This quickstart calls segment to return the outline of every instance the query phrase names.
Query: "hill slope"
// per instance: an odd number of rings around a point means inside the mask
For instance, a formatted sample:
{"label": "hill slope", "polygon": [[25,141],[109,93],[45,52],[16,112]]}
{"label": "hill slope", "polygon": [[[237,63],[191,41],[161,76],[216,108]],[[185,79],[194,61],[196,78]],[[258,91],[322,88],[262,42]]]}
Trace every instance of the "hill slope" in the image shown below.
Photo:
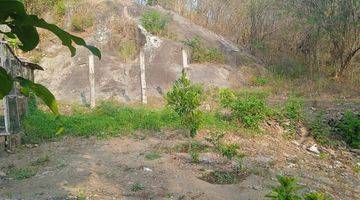
{"label": "hill slope", "polygon": [[[196,82],[203,83],[207,86],[226,87],[236,87],[243,84],[246,78],[240,73],[242,65],[262,69],[256,60],[244,49],[240,49],[224,38],[204,28],[199,26],[176,14],[159,7],[151,8],[163,12],[171,13],[173,19],[169,26],[169,28],[176,38],[167,39],[154,36],[138,29],[140,16],[147,8],[128,1],[102,1],[96,2],[86,1],[86,6],[92,7],[97,11],[94,17],[94,25],[81,34],[88,42],[100,48],[104,57],[95,64],[97,99],[103,99],[111,98],[125,102],[140,101],[140,74],[138,58],[125,62],[119,55],[118,49],[120,44],[115,38],[122,38],[125,31],[129,30],[127,26],[133,26],[129,29],[135,31],[132,36],[145,51],[146,57],[146,75],[149,96],[162,96],[176,78],[180,75],[182,68],[182,49],[186,48],[182,41],[198,37],[202,39],[207,47],[216,47],[226,56],[226,64],[190,64],[190,77]],[[71,58],[67,49],[49,39],[42,45],[43,57],[40,63],[46,70],[37,74],[37,81],[43,84],[53,91],[58,99],[71,102],[85,100],[89,95],[88,66],[88,52],[84,49],[79,49],[77,55]],[[71,20],[71,16],[64,20],[64,24],[68,24],[67,20]]]}

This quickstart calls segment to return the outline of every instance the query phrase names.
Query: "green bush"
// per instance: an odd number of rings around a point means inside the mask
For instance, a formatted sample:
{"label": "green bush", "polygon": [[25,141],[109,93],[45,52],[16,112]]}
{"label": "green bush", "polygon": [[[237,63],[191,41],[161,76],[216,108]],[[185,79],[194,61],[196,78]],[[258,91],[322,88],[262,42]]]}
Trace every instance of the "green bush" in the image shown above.
{"label": "green bush", "polygon": [[310,121],[309,126],[310,131],[315,140],[319,143],[323,145],[331,145],[333,144],[331,140],[330,139],[331,131],[331,127],[327,124],[324,122],[323,113],[324,112],[319,112],[315,117],[314,119]]}
{"label": "green bush", "polygon": [[192,163],[199,163],[200,161],[200,156],[199,152],[195,150],[192,150],[189,152],[192,159]]}
{"label": "green bush", "polygon": [[353,148],[360,149],[360,116],[355,114],[354,113],[349,111],[350,112],[346,112],[344,116],[337,125],[337,131],[341,134],[348,145]]}
{"label": "green bush", "polygon": [[20,168],[16,168],[14,167],[10,169],[7,173],[8,176],[17,180],[22,180],[30,178],[36,175],[37,171],[37,167],[27,166],[26,167]]}
{"label": "green bush", "polygon": [[280,186],[272,188],[272,191],[265,196],[269,198],[276,200],[303,200],[301,199],[308,200],[332,200],[332,198],[328,195],[318,192],[305,193],[304,195],[300,195],[299,192],[303,187],[298,184],[298,180],[296,178],[285,176],[279,176],[281,175],[277,176],[277,179],[280,184]]}
{"label": "green bush", "polygon": [[181,124],[190,131],[190,136],[193,137],[195,136],[202,123],[202,113],[199,108],[203,99],[203,89],[201,85],[193,85],[187,77],[186,72],[185,74],[184,70],[181,76],[174,84],[172,90],[167,93],[166,98],[168,106],[174,110],[181,118]]}
{"label": "green bush", "polygon": [[294,122],[298,122],[302,120],[303,118],[302,114],[303,108],[303,100],[293,97],[289,97],[285,103],[284,114],[290,121]]}
{"label": "green bush", "polygon": [[262,77],[256,76],[254,77],[253,77],[251,81],[253,85],[258,86],[262,86],[266,85],[269,81],[269,79],[265,77]]}
{"label": "green bush", "polygon": [[283,176],[277,176],[277,179],[280,184],[280,186],[276,187],[274,187],[270,193],[265,196],[268,197],[268,198],[278,200],[300,200],[302,199],[298,192],[302,187],[299,185],[297,179],[291,177]]}
{"label": "green bush", "polygon": [[226,90],[220,92],[220,103],[224,108],[228,108],[232,111],[232,115],[235,119],[239,119],[243,124],[247,128],[258,128],[259,124],[268,116],[270,115],[270,109],[267,105],[266,100],[266,94],[261,92],[244,92],[236,94]]}
{"label": "green bush", "polygon": [[195,38],[184,41],[184,44],[188,45],[192,50],[191,60],[195,62],[202,63],[206,62],[213,63],[224,63],[225,59],[224,55],[220,52],[220,50],[216,48],[206,48],[203,43],[201,39],[202,38],[196,37]]}
{"label": "green bush", "polygon": [[131,185],[131,191],[136,192],[143,190],[145,187],[142,183],[135,183]]}
{"label": "green bush", "polygon": [[304,199],[305,200],[332,200],[333,198],[328,195],[325,194],[320,192],[313,192],[311,193],[305,194]]}
{"label": "green bush", "polygon": [[224,144],[220,144],[218,147],[219,150],[222,155],[226,157],[230,160],[232,160],[232,158],[238,155],[237,151],[239,148],[238,144],[232,144],[228,145]]}
{"label": "green bush", "polygon": [[220,106],[224,107],[225,108],[230,108],[232,104],[236,99],[237,98],[235,92],[230,89],[224,88],[226,89],[220,89],[219,92],[219,100]]}
{"label": "green bush", "polygon": [[169,23],[171,22],[172,18],[170,14],[163,14],[155,10],[151,10],[143,13],[140,20],[141,21],[141,25],[148,31],[153,34],[158,35],[163,35]]}

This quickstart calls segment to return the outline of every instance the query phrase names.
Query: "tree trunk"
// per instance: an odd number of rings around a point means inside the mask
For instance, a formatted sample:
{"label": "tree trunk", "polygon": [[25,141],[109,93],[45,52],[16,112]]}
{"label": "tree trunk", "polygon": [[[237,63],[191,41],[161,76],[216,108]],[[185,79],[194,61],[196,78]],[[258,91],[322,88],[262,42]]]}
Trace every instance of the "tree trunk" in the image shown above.
{"label": "tree trunk", "polygon": [[342,77],[345,71],[349,66],[351,62],[352,59],[360,49],[360,47],[357,48],[350,53],[341,63],[340,69],[335,73],[335,77],[336,79]]}

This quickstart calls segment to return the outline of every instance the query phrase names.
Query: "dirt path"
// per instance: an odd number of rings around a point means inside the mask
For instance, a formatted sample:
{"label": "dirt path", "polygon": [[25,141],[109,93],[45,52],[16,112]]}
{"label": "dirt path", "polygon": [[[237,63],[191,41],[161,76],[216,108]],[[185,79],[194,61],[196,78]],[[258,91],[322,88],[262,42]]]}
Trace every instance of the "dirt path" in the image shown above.
{"label": "dirt path", "polygon": [[[293,156],[297,156],[298,162],[289,168],[284,156],[285,152],[278,153],[283,146],[277,145],[277,139],[270,141],[268,136],[261,136],[255,140],[250,138],[239,140],[243,151],[247,153],[248,157],[244,162],[245,167],[251,170],[239,183],[226,185],[211,184],[198,178],[209,170],[229,167],[233,163],[224,161],[224,159],[215,153],[201,153],[200,164],[191,164],[188,154],[169,151],[185,139],[176,136],[163,134],[159,136],[113,138],[105,141],[68,137],[55,142],[50,142],[33,148],[22,147],[14,154],[0,153],[0,199],[85,199],[150,199],[229,199],[263,199],[272,186],[276,184],[274,177],[280,170],[294,174],[301,178],[302,183],[314,189],[324,189],[340,199],[358,199],[360,192],[359,187],[360,183],[359,178],[345,171],[340,176],[346,177],[340,180],[331,170],[329,171],[311,159],[313,156],[306,153],[298,154],[296,148],[286,152]],[[22,169],[31,166],[36,169],[36,175],[19,181],[15,175],[11,175],[11,169]],[[152,152],[160,152],[160,158],[153,160],[147,159],[146,155]],[[312,163],[320,168],[312,169],[312,165],[301,164],[302,161]],[[285,147],[291,145],[291,141],[285,142]],[[136,182],[139,191],[134,191]],[[257,149],[251,152],[246,149]],[[272,156],[267,155],[272,152]]]}

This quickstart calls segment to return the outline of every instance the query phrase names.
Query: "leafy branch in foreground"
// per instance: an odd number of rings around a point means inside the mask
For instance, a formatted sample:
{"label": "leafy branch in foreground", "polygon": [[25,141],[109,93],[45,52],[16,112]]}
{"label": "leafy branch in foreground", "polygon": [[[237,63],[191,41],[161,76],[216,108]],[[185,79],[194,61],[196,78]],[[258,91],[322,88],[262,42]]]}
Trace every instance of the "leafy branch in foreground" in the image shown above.
{"label": "leafy branch in foreground", "polygon": [[[40,41],[39,32],[38,34],[37,28],[48,30],[57,36],[61,41],[64,46],[68,47],[73,57],[76,53],[75,44],[85,47],[100,59],[101,59],[101,53],[99,49],[86,43],[82,38],[75,36],[61,29],[57,26],[49,23],[35,15],[28,15],[24,5],[21,1],[13,0],[0,0],[0,26],[6,26],[0,30],[0,34],[4,34],[10,40],[17,38],[20,42],[17,46],[25,52],[30,51],[37,47]],[[14,78],[9,75],[5,69],[0,68],[0,97],[1,99],[9,93],[13,87],[14,82],[19,82],[21,86],[21,90],[25,95],[32,91],[46,103],[54,114],[58,115],[58,111],[54,95],[45,87],[39,84],[33,83],[32,81],[19,77]]]}

